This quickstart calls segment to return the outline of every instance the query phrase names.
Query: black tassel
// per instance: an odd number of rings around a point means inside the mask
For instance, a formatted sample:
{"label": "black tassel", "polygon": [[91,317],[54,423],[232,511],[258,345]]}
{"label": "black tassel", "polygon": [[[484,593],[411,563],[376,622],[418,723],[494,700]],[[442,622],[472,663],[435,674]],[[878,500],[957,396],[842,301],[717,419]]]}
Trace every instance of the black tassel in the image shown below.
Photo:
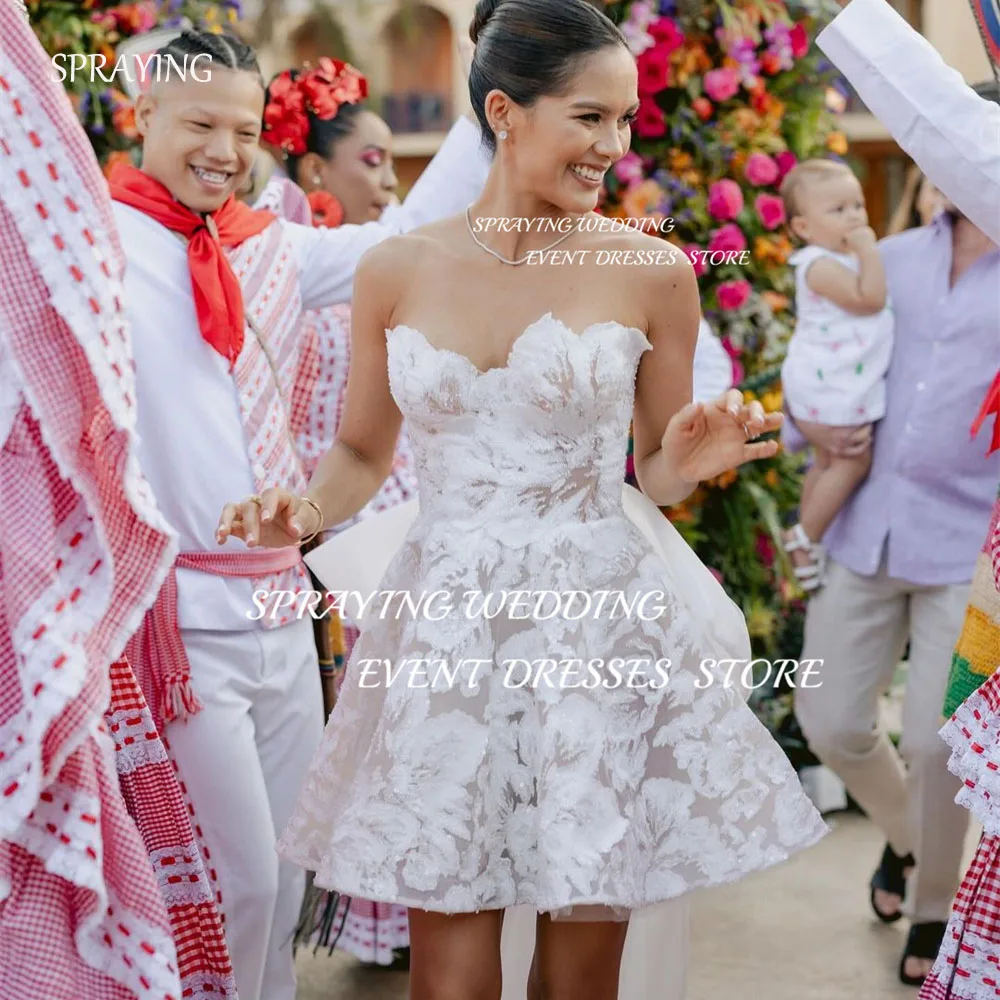
{"label": "black tassel", "polygon": [[[344,929],[351,899],[339,893],[323,889],[315,885],[313,872],[307,874],[307,884],[298,922],[293,939],[293,949],[314,944],[314,954],[322,947],[327,947],[331,955],[336,946]],[[343,917],[338,922],[337,915],[343,903]]]}

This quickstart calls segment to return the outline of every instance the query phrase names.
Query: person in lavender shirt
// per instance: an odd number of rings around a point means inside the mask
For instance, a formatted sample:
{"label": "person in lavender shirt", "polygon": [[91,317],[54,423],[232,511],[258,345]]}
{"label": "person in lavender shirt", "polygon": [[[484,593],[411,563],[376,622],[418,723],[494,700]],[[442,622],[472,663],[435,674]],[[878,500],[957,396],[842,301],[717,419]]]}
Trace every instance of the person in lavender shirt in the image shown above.
{"label": "person in lavender shirt", "polygon": [[[959,787],[947,768],[949,749],[938,735],[952,652],[961,629],[974,567],[990,517],[1000,474],[1000,452],[985,461],[982,445],[970,440],[969,428],[994,376],[1000,347],[1000,249],[949,202],[932,223],[883,240],[879,245],[896,314],[896,343],[887,378],[887,413],[875,427],[871,473],[823,537],[830,561],[824,588],[809,602],[802,658],[821,660],[819,686],[796,691],[796,714],[811,748],[844,782],[849,792],[886,836],[887,845],[871,883],[871,904],[881,921],[892,922],[902,917],[904,902],[912,924],[898,973],[904,982],[917,986],[928,973],[938,950],[959,877],[968,812],[954,802]],[[902,742],[898,752],[878,723],[880,697],[889,684],[909,642]],[[865,449],[872,427],[827,429],[812,445],[848,455]],[[785,444],[792,451],[807,444],[791,420],[785,420]]]}

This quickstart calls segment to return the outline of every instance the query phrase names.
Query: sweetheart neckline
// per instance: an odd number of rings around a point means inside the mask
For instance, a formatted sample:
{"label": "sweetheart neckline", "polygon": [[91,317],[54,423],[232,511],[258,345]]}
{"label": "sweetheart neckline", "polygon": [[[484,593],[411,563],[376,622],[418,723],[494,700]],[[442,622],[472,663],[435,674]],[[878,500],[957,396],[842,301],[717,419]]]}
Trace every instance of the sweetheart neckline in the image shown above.
{"label": "sweetheart neckline", "polygon": [[597,330],[612,328],[638,334],[646,344],[648,349],[653,348],[644,332],[615,320],[601,321],[589,324],[579,333],[563,321],[555,317],[551,312],[547,312],[538,319],[529,324],[513,341],[504,364],[484,370],[480,368],[466,355],[452,349],[435,345],[417,328],[400,323],[386,330],[386,337],[390,338],[399,331],[404,330],[414,334],[433,352],[453,357],[464,363],[474,374],[475,378],[483,378],[510,370],[518,347],[524,338],[547,321],[555,323],[565,335],[570,336],[582,341],[589,335]]}

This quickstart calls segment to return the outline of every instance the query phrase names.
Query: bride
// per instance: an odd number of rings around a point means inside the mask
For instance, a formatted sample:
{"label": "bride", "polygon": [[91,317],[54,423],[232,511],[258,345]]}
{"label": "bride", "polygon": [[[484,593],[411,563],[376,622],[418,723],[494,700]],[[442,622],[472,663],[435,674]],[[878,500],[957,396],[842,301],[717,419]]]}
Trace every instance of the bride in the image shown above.
{"label": "bride", "polygon": [[[715,663],[720,654],[749,655],[742,619],[655,507],[679,503],[704,479],[776,451],[775,441],[754,441],[781,423],[733,390],[711,405],[692,404],[692,367],[700,314],[696,278],[687,259],[655,236],[610,230],[594,212],[603,176],[627,150],[638,104],[636,64],[616,26],[584,0],[479,0],[471,32],[475,47],[469,93],[495,162],[482,195],[466,214],[387,241],[370,251],[356,273],[349,386],[337,438],[303,497],[276,488],[224,508],[217,534],[272,548],[296,544],[355,515],[389,475],[402,416],[410,429],[419,482],[419,509],[381,579],[380,591],[438,600],[404,614],[399,603],[368,612],[347,679],[278,851],[315,873],[318,886],[409,907],[413,1000],[500,1000],[503,912],[527,905],[537,912],[536,948],[527,991],[531,1000],[614,1000],[629,918],[694,889],[731,882],[813,844],[826,830],[781,751]],[[463,595],[508,595],[522,591],[619,595],[590,616],[533,612],[508,599],[502,614],[473,613]],[[640,493],[621,488],[630,419]],[[646,251],[604,265],[600,251]],[[569,250],[558,266],[535,252]]]}

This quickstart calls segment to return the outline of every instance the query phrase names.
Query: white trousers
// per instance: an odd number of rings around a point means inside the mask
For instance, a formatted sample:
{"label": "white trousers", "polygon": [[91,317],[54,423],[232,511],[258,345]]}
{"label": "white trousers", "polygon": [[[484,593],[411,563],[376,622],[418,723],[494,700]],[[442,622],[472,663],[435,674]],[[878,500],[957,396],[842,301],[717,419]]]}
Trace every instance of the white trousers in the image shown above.
{"label": "white trousers", "polygon": [[205,708],[190,720],[169,726],[166,734],[183,779],[219,879],[226,936],[240,1000],[295,1000],[296,983],[291,942],[303,898],[305,873],[296,866],[279,860],[275,850],[276,839],[290,816],[302,781],[321,738],[323,726],[322,694],[311,618],[276,629],[235,632],[184,630],[183,637],[192,672],[193,687]]}
{"label": "white trousers", "polygon": [[[917,866],[908,886],[906,910],[915,922],[946,921],[960,881],[962,854],[970,814],[954,802],[961,782],[948,771],[949,748],[939,736],[952,654],[962,627],[970,584],[921,586],[890,578],[884,566],[872,577],[862,576],[831,562],[825,587],[809,602],[802,658],[823,660],[816,678],[820,686],[797,689],[794,708],[805,735],[815,754],[836,773],[899,855],[914,853]],[[880,726],[880,697],[890,685],[908,638],[910,644],[900,744],[898,751]]]}

